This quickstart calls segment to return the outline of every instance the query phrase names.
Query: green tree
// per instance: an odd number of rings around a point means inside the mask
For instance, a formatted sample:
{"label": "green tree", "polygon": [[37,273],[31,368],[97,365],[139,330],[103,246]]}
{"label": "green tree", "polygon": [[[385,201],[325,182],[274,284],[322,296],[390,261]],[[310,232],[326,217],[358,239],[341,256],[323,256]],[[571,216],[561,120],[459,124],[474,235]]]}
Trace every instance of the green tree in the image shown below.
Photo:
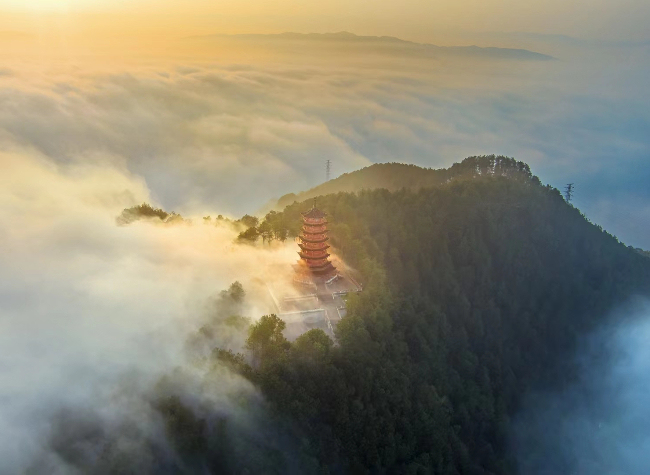
{"label": "green tree", "polygon": [[258,239],[259,235],[258,229],[254,227],[250,227],[244,231],[240,232],[237,239],[240,241],[254,242]]}
{"label": "green tree", "polygon": [[257,226],[260,220],[256,217],[246,214],[238,221],[248,228],[252,228]]}
{"label": "green tree", "polygon": [[285,322],[274,314],[262,316],[259,321],[252,325],[249,330],[249,335],[246,343],[246,347],[251,353],[254,367],[255,365],[277,363],[283,358],[290,345],[282,333],[286,326]]}
{"label": "green tree", "polygon": [[291,346],[292,357],[296,360],[312,363],[323,362],[329,359],[333,345],[332,339],[321,329],[312,329],[298,337]]}

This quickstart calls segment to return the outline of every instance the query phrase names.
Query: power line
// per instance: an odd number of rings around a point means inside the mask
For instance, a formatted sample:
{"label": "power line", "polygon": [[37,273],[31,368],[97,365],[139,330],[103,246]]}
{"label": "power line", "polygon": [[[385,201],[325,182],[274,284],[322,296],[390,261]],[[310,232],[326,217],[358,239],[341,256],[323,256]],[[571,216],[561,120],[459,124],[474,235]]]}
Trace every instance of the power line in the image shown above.
{"label": "power line", "polygon": [[567,184],[564,190],[564,192],[565,198],[567,202],[571,202],[573,196],[574,188],[574,183],[571,183]]}

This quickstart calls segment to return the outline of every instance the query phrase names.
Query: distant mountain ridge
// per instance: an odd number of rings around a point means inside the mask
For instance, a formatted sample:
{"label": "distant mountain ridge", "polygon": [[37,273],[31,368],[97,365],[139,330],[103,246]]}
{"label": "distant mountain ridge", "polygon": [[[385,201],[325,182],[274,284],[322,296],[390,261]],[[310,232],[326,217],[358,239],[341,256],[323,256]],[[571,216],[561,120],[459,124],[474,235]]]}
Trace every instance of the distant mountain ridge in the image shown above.
{"label": "distant mountain ridge", "polygon": [[364,36],[344,31],[332,33],[302,33],[288,32],[277,34],[241,34],[231,35],[219,34],[188,37],[184,40],[203,40],[228,39],[282,41],[304,41],[324,44],[347,43],[358,45],[363,45],[393,47],[399,47],[415,53],[428,54],[450,54],[458,56],[483,56],[498,59],[533,60],[542,61],[556,59],[551,56],[525,49],[490,47],[480,47],[475,45],[465,46],[442,46],[426,43],[419,43],[390,36]]}

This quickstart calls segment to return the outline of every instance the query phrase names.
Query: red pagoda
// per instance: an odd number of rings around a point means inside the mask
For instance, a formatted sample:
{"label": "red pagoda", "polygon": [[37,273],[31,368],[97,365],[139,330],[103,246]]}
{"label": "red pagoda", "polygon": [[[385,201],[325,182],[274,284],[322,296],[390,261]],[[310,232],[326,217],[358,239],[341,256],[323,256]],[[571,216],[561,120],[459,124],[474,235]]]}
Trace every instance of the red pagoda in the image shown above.
{"label": "red pagoda", "polygon": [[327,226],[326,214],[318,209],[314,206],[309,211],[302,213],[303,224],[301,233],[298,244],[300,248],[299,255],[301,259],[298,263],[297,269],[302,279],[308,278],[319,277],[328,280],[338,275],[336,269],[329,260],[328,245]]}

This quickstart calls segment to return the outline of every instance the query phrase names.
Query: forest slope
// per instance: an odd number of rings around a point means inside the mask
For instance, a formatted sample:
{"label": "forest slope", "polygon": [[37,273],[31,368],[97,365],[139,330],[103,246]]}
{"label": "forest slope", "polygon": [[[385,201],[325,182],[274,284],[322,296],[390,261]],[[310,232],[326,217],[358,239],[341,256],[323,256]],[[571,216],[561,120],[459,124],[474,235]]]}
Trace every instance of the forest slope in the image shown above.
{"label": "forest slope", "polygon": [[[244,377],[264,394],[263,403],[240,394],[236,397],[243,416],[211,412],[163,381],[155,393],[156,407],[174,452],[150,450],[154,473],[430,473],[454,475],[516,474],[517,467],[511,445],[512,421],[529,391],[563,388],[575,380],[578,369],[572,355],[581,338],[609,321],[612,311],[640,296],[650,296],[650,259],[588,221],[553,188],[541,185],[524,163],[493,157],[472,157],[446,171],[431,172],[435,186],[424,186],[415,180],[411,188],[363,190],[357,193],[340,192],[318,197],[318,207],[328,213],[333,249],[360,273],[364,291],[348,299],[348,314],[336,327],[337,345],[321,330],[311,330],[290,343],[283,336],[284,321],[270,314],[251,324],[241,316],[246,292],[236,283],[219,297],[214,317],[189,340],[210,353],[205,387],[222,383],[229,369]],[[248,224],[252,240],[265,235],[281,239],[298,231],[301,213],[312,205],[308,200]],[[246,350],[235,354],[243,345],[217,349],[213,335],[237,330]],[[551,473],[577,473],[569,454],[555,454]],[[106,461],[124,466],[124,454],[118,451]],[[545,454],[525,453],[533,462]]]}
{"label": "forest slope", "polygon": [[[350,314],[337,326],[338,347],[331,347],[303,341],[297,343],[311,350],[288,351],[265,361],[254,378],[280,413],[294,420],[308,435],[308,450],[326,466],[338,466],[354,473],[408,473],[489,474],[516,473],[507,442],[510,418],[518,409],[522,396],[533,388],[553,388],[572,381],[575,369],[569,358],[579,338],[605,322],[611,310],[637,295],[650,295],[650,261],[587,220],[554,189],[523,173],[508,177],[491,175],[457,180],[436,187],[397,191],[379,190],[327,195],[318,198],[318,206],[328,213],[333,245],[364,276],[365,292],[350,300]],[[284,222],[294,222],[309,203],[293,204],[284,211]],[[557,460],[558,473],[569,473],[571,460]],[[321,357],[303,360],[310,352]]]}

